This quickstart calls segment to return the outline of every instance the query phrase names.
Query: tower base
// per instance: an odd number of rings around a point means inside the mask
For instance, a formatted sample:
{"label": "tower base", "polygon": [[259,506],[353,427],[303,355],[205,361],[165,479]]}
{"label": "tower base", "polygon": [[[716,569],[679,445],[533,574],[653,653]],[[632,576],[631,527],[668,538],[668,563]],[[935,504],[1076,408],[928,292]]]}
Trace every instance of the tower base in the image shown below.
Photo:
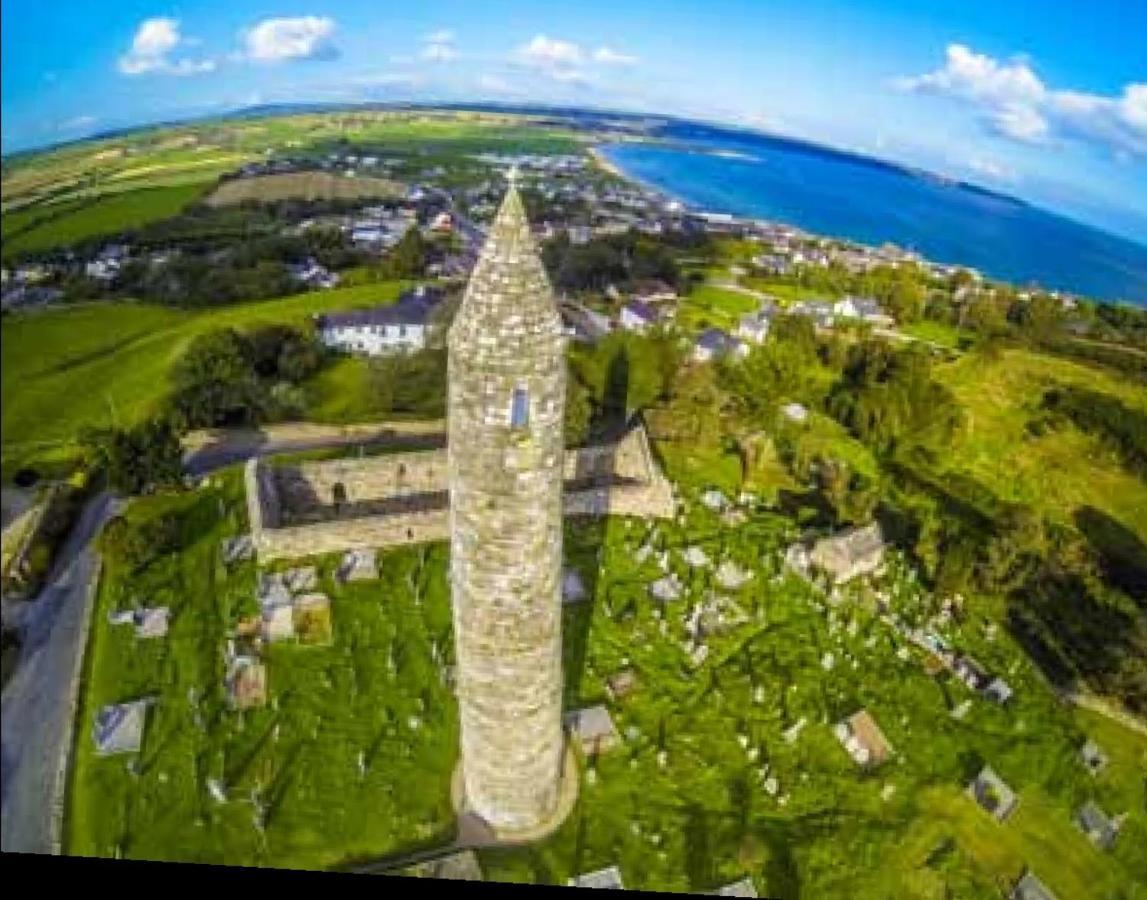
{"label": "tower base", "polygon": [[[565,749],[556,805],[549,818],[527,829],[509,829],[492,826],[471,808],[465,796],[465,787],[461,758],[455,768],[451,782],[451,801],[459,821],[460,843],[479,843],[486,846],[515,845],[535,843],[549,836],[561,826],[572,810],[577,798],[579,778],[577,759],[572,744],[567,740]],[[468,840],[461,840],[464,829],[470,832]]]}

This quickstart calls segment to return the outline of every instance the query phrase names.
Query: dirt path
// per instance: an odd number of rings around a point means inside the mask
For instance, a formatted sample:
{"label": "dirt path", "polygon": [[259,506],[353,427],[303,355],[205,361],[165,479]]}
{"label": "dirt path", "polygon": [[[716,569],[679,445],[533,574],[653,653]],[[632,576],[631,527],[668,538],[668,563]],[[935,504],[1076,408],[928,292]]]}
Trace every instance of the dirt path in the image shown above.
{"label": "dirt path", "polygon": [[365,423],[345,425],[325,425],[310,423],[289,423],[266,426],[260,429],[223,429],[195,432],[185,438],[184,468],[192,475],[200,475],[212,470],[257,456],[364,445],[382,445],[414,449],[433,447],[444,442],[445,424],[443,420]]}

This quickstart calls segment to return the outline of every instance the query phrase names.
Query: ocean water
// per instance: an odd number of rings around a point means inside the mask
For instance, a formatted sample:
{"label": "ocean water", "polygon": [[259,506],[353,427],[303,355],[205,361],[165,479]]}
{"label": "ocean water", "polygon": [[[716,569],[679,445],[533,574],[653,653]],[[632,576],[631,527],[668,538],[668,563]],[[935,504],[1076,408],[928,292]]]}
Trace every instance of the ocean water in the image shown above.
{"label": "ocean water", "polygon": [[672,146],[632,143],[603,145],[598,149],[625,174],[672,195],[693,208],[784,222],[811,232],[876,245],[889,241],[936,262],[970,266],[993,278],[1024,285],[1033,283],[1098,299],[1130,301],[1147,307],[1147,247],[1009,198],[958,183],[947,183],[875,161],[772,138],[703,130]]}

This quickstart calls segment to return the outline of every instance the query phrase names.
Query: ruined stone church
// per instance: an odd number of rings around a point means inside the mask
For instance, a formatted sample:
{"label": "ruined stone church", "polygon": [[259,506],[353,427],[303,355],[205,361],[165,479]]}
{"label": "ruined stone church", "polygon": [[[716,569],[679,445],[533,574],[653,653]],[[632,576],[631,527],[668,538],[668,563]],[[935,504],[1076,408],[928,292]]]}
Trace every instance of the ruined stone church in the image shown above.
{"label": "ruined stone church", "polygon": [[643,428],[635,427],[617,442],[565,451],[563,422],[566,391],[566,338],[555,301],[532,236],[513,176],[448,334],[448,420],[447,449],[277,466],[253,458],[246,466],[246,486],[253,541],[260,561],[448,539],[462,748],[454,789],[458,811],[478,816],[501,840],[529,840],[559,825],[575,799],[576,777],[562,729],[561,604],[562,516],[615,514],[667,517],[674,513],[673,491],[652,457]]}

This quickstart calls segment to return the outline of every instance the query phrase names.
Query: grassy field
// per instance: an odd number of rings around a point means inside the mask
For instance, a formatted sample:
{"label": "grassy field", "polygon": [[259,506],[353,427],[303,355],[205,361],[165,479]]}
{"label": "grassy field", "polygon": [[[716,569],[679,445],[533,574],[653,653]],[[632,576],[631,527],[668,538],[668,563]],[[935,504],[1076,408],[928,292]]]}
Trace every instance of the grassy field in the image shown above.
{"label": "grassy field", "polygon": [[958,350],[962,339],[971,335],[953,326],[933,321],[921,320],[921,321],[902,326],[898,330],[907,335],[944,347]]}
{"label": "grassy field", "polygon": [[372,401],[370,386],[370,363],[362,357],[344,356],[334,360],[319,373],[308,385],[308,405],[311,420],[334,424],[367,421],[384,413]]}
{"label": "grassy field", "polygon": [[[780,569],[779,557],[793,526],[765,509],[733,529],[694,501],[681,524],[615,520],[567,525],[566,562],[581,571],[592,599],[565,610],[566,705],[608,704],[623,745],[594,761],[584,761],[579,803],[562,829],[538,846],[480,854],[488,879],[560,884],[572,875],[616,863],[628,888],[705,891],[748,874],[763,895],[781,897],[998,897],[1028,864],[1062,898],[1134,897],[1147,889],[1147,836],[1143,773],[1147,741],[1108,722],[1060,706],[1005,634],[989,639],[983,627],[992,607],[977,602],[965,623],[944,628],[944,636],[1008,678],[1017,694],[1006,708],[976,698],[966,718],[954,719],[949,708],[972,696],[959,681],[930,677],[874,612],[869,591],[857,587],[832,605]],[[135,576],[109,567],[98,598],[68,814],[66,852],[317,868],[417,846],[447,831],[447,785],[457,746],[455,698],[441,685],[431,647],[451,652],[445,547],[388,551],[381,556],[382,581],[343,588],[330,581],[332,558],[319,559],[324,588],[333,598],[334,642],[330,647],[275,646],[270,658],[271,707],[239,715],[223,705],[221,652],[227,630],[252,599],[255,575],[249,563],[227,573],[218,565],[218,539],[244,528],[238,473],[230,472],[196,493],[134,501],[131,514],[141,520],[175,510],[183,522],[184,548]],[[677,552],[690,543],[755,573],[736,598],[747,620],[710,640],[704,665],[691,665],[682,646],[688,610],[711,594],[712,571],[685,567]],[[138,764],[93,756],[88,728],[100,704],[156,695]],[[832,736],[831,724],[862,706],[873,714],[897,753],[872,773],[858,769]],[[1020,795],[1019,811],[1005,824],[996,823],[961,792],[966,780],[987,761]],[[108,625],[106,612],[142,599],[173,607],[172,631],[166,639],[138,645],[129,627]],[[1114,852],[1097,852],[1070,820],[1078,804],[1093,796],[1110,813],[1131,812]],[[653,558],[638,564],[635,549],[648,541],[668,551],[688,594],[658,619],[645,586],[661,573]],[[918,622],[927,599],[906,569],[894,558],[883,583],[898,614]],[[1095,778],[1077,761],[1077,746],[1090,735],[1112,758],[1109,768]],[[616,703],[605,692],[604,678],[628,665],[639,674],[636,693]],[[226,785],[226,803],[209,797],[208,776]],[[803,720],[796,739],[782,734]]]}
{"label": "grassy field", "polygon": [[39,206],[13,214],[17,219],[13,224],[6,221],[11,216],[5,216],[3,253],[6,259],[17,254],[66,246],[91,238],[121,232],[172,216],[203,195],[209,184],[201,183],[145,188],[102,196],[88,202],[80,201]]}
{"label": "grassy field", "polygon": [[8,316],[0,326],[3,443],[0,448],[5,476],[24,463],[65,460],[73,454],[76,435],[85,425],[127,424],[142,419],[159,404],[168,391],[167,371],[193,338],[208,331],[225,327],[247,328],[270,323],[305,324],[314,313],[374,305],[394,300],[402,284],[388,282],[193,312],[141,304],[99,303],[75,308]]}
{"label": "grassy field", "polygon": [[185,125],[145,130],[117,137],[81,142],[5,160],[2,181],[4,214],[36,204],[93,197],[126,189],[177,185],[192,180],[206,183],[246,162],[265,158],[268,151],[285,155],[303,155],[328,152],[343,140],[369,146],[375,151],[417,156],[432,165],[442,154],[454,155],[490,151],[537,152],[574,152],[587,140],[576,132],[536,124],[534,117],[492,113],[388,111],[363,110],[343,113],[308,114],[254,119],[206,120]]}
{"label": "grassy field", "polygon": [[1027,432],[1028,421],[1037,416],[1043,391],[1058,386],[1076,385],[1117,397],[1132,409],[1147,410],[1147,391],[1130,379],[1080,363],[1018,349],[1006,351],[994,361],[973,353],[937,367],[936,377],[951,388],[968,417],[964,436],[952,447],[944,468],[969,474],[1003,498],[1032,505],[1050,519],[1067,522],[1076,508],[1087,505],[1102,509],[1147,540],[1147,484],[1128,471],[1098,440],[1070,427],[1035,436]]}
{"label": "grassy field", "polygon": [[300,172],[268,175],[250,178],[234,179],[224,182],[205,199],[210,206],[222,206],[252,200],[267,202],[293,198],[308,200],[326,199],[391,198],[402,195],[403,187],[395,182],[380,178],[362,177],[350,178],[325,172]]}
{"label": "grassy field", "polygon": [[708,284],[701,284],[694,287],[682,303],[675,323],[684,330],[695,333],[709,327],[716,327],[731,331],[735,329],[741,317],[756,310],[760,305],[758,300],[749,295]]}

